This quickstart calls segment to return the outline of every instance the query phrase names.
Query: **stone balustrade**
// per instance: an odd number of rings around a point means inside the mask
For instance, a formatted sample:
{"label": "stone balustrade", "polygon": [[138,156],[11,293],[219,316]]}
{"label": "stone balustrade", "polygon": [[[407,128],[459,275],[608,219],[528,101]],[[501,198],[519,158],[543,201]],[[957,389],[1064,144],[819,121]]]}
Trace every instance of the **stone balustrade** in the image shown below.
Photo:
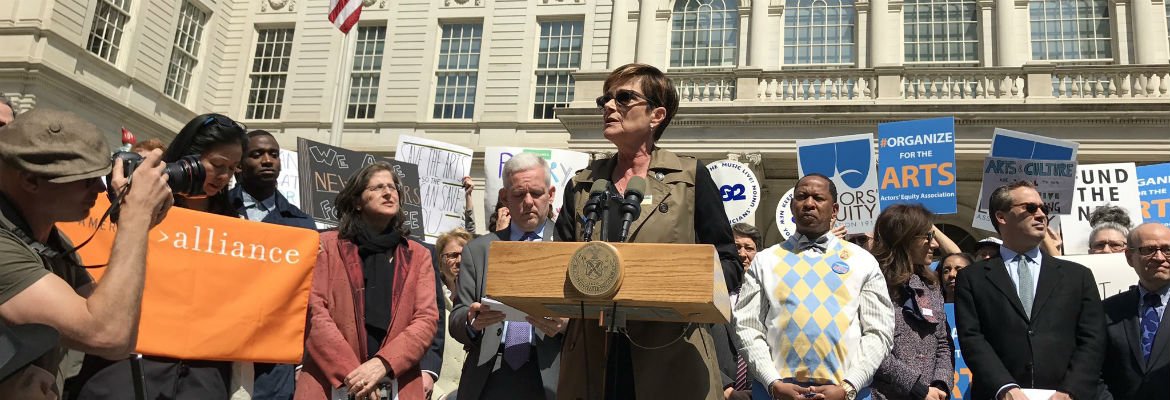
{"label": "stone balustrade", "polygon": [[989,99],[1023,99],[1025,95],[1025,75],[1020,68],[953,68],[911,69],[907,68],[901,78],[901,98],[911,100]]}

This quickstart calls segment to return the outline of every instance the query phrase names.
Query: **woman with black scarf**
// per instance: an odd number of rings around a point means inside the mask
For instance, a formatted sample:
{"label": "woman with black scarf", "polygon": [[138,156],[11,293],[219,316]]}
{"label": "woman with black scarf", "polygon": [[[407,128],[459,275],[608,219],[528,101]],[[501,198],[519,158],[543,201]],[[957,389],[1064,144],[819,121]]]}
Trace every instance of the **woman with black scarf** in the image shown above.
{"label": "woman with black scarf", "polygon": [[429,250],[407,237],[409,232],[400,211],[403,188],[389,163],[377,162],[361,169],[348,180],[335,200],[340,219],[338,230],[323,233],[309,303],[309,318],[306,334],[306,358],[296,388],[295,399],[322,400],[336,398],[334,392],[356,394],[358,399],[375,399],[380,389],[403,400],[421,399],[425,397],[420,374],[419,363],[435,335],[438,316],[435,297],[435,279]]}

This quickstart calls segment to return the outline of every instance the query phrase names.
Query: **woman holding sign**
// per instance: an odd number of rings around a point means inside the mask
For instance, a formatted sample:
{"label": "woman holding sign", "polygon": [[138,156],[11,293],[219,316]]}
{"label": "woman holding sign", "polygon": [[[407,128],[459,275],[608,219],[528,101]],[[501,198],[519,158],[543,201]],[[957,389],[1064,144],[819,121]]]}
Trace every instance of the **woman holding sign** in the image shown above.
{"label": "woman holding sign", "polygon": [[409,233],[400,210],[402,191],[399,179],[387,162],[376,162],[363,168],[350,177],[336,199],[340,220],[337,231],[321,233],[321,246],[311,289],[304,365],[297,383],[295,398],[308,400],[345,399],[352,395],[359,399],[395,398],[412,400],[425,398],[419,364],[437,330],[436,283],[429,250],[407,237]]}
{"label": "woman holding sign", "polygon": [[[199,162],[205,171],[205,178],[201,185],[193,184],[187,193],[175,192],[174,206],[237,218],[238,214],[228,201],[227,187],[233,175],[238,171],[247,140],[245,127],[226,116],[219,114],[204,114],[195,117],[180,130],[163,155],[163,161],[172,164],[187,156],[199,156]],[[233,391],[250,391],[252,381],[233,380],[233,363],[225,361],[183,360],[161,357],[145,356],[142,361],[142,372],[145,379],[148,398],[174,398],[227,399]],[[94,356],[87,356],[80,377],[90,376],[79,395],[81,399],[133,398],[132,376],[129,359],[113,362]],[[251,363],[237,363],[235,377],[251,376],[240,368],[251,370]]]}
{"label": "woman holding sign", "polygon": [[951,340],[939,279],[929,268],[932,261],[932,252],[939,246],[936,236],[942,234],[932,226],[933,214],[920,204],[897,204],[884,209],[875,222],[873,255],[878,262],[885,277],[889,294],[895,308],[895,324],[893,349],[881,363],[874,377],[872,386],[874,399],[935,400],[946,400],[954,379],[954,346]]}
{"label": "woman holding sign", "polygon": [[[702,243],[715,245],[728,291],[738,291],[744,271],[737,254],[732,232],[718,190],[705,165],[696,159],[658,148],[656,143],[677,111],[680,99],[671,81],[658,68],[643,64],[629,64],[617,68],[606,80],[596,103],[604,123],[604,137],[616,146],[616,155],[595,161],[573,177],[566,187],[562,211],[556,222],[558,240],[584,241],[581,218],[595,182],[620,198],[641,181],[643,188],[640,216],[629,228],[627,242],[650,243]],[[711,333],[707,325],[670,322],[628,321],[628,336],[610,343],[615,349],[609,359],[617,366],[611,369],[617,384],[610,384],[616,398],[724,400],[724,389]],[[607,367],[606,334],[596,321],[575,319],[570,322],[564,341],[558,399],[602,398]],[[592,238],[604,238],[603,229],[616,241],[620,233],[618,227],[597,225],[597,232]]]}

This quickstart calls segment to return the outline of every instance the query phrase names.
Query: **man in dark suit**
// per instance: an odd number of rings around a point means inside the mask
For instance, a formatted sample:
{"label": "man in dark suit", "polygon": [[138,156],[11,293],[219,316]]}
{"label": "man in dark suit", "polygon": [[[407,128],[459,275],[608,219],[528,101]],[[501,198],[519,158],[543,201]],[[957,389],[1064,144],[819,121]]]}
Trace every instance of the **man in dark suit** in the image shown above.
{"label": "man in dark suit", "polygon": [[[311,217],[289,202],[277,189],[281,166],[279,145],[276,140],[268,131],[256,130],[248,133],[249,141],[241,161],[241,171],[236,175],[237,184],[229,193],[229,200],[237,209],[239,215],[245,219],[280,225],[298,227],[316,230],[315,222]],[[254,400],[286,400],[292,398],[294,387],[294,366],[285,364],[254,363],[255,380],[253,396]]]}
{"label": "man in dark suit", "polygon": [[1170,330],[1162,320],[1170,292],[1170,229],[1158,223],[1146,223],[1131,231],[1128,238],[1127,261],[1135,270],[1139,278],[1138,284],[1127,291],[1107,298],[1103,304],[1106,316],[1108,340],[1103,375],[1104,380],[1115,400],[1170,399]]}
{"label": "man in dark suit", "polygon": [[1038,248],[1047,231],[1048,208],[1030,182],[1018,181],[997,189],[992,193],[988,208],[993,225],[1002,238],[1001,257],[981,261],[959,272],[956,289],[956,311],[959,339],[966,362],[973,374],[971,393],[973,399],[1024,399],[1023,388],[1056,390],[1053,400],[1095,400],[1105,344],[1104,317],[1093,274],[1086,267],[1041,253]]}
{"label": "man in dark suit", "polygon": [[484,295],[490,244],[494,241],[553,241],[554,226],[547,217],[555,195],[548,163],[534,153],[520,153],[504,164],[503,186],[498,194],[509,210],[512,219],[509,227],[474,239],[464,247],[455,301],[450,317],[450,335],[463,344],[468,352],[463,368],[458,390],[458,400],[499,399],[555,399],[559,373],[561,342],[568,320],[525,317],[527,321],[504,321],[505,315],[480,302]]}

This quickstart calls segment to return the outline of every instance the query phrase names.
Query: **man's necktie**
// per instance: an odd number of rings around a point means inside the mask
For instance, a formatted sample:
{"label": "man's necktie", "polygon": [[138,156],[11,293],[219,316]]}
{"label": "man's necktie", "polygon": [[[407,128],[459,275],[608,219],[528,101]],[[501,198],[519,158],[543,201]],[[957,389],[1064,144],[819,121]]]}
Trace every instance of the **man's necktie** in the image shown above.
{"label": "man's necktie", "polygon": [[1030,319],[1034,298],[1034,283],[1029,261],[1028,257],[1023,254],[1018,254],[1014,259],[1017,265],[1018,285],[1018,295],[1026,314]]}
{"label": "man's necktie", "polygon": [[[513,370],[517,370],[523,366],[528,360],[530,355],[530,336],[532,327],[528,322],[520,321],[509,321],[504,345],[504,360]],[[535,232],[525,232],[520,239],[520,241],[533,241],[537,239]]]}
{"label": "man's necktie", "polygon": [[733,389],[738,391],[751,389],[748,377],[746,360],[741,355],[737,354],[737,370]]}
{"label": "man's necktie", "polygon": [[1143,355],[1146,362],[1148,361],[1160,322],[1160,318],[1157,312],[1156,308],[1162,306],[1159,294],[1149,292],[1143,297],[1143,301],[1146,306],[1146,310],[1141,319],[1141,343]]}

